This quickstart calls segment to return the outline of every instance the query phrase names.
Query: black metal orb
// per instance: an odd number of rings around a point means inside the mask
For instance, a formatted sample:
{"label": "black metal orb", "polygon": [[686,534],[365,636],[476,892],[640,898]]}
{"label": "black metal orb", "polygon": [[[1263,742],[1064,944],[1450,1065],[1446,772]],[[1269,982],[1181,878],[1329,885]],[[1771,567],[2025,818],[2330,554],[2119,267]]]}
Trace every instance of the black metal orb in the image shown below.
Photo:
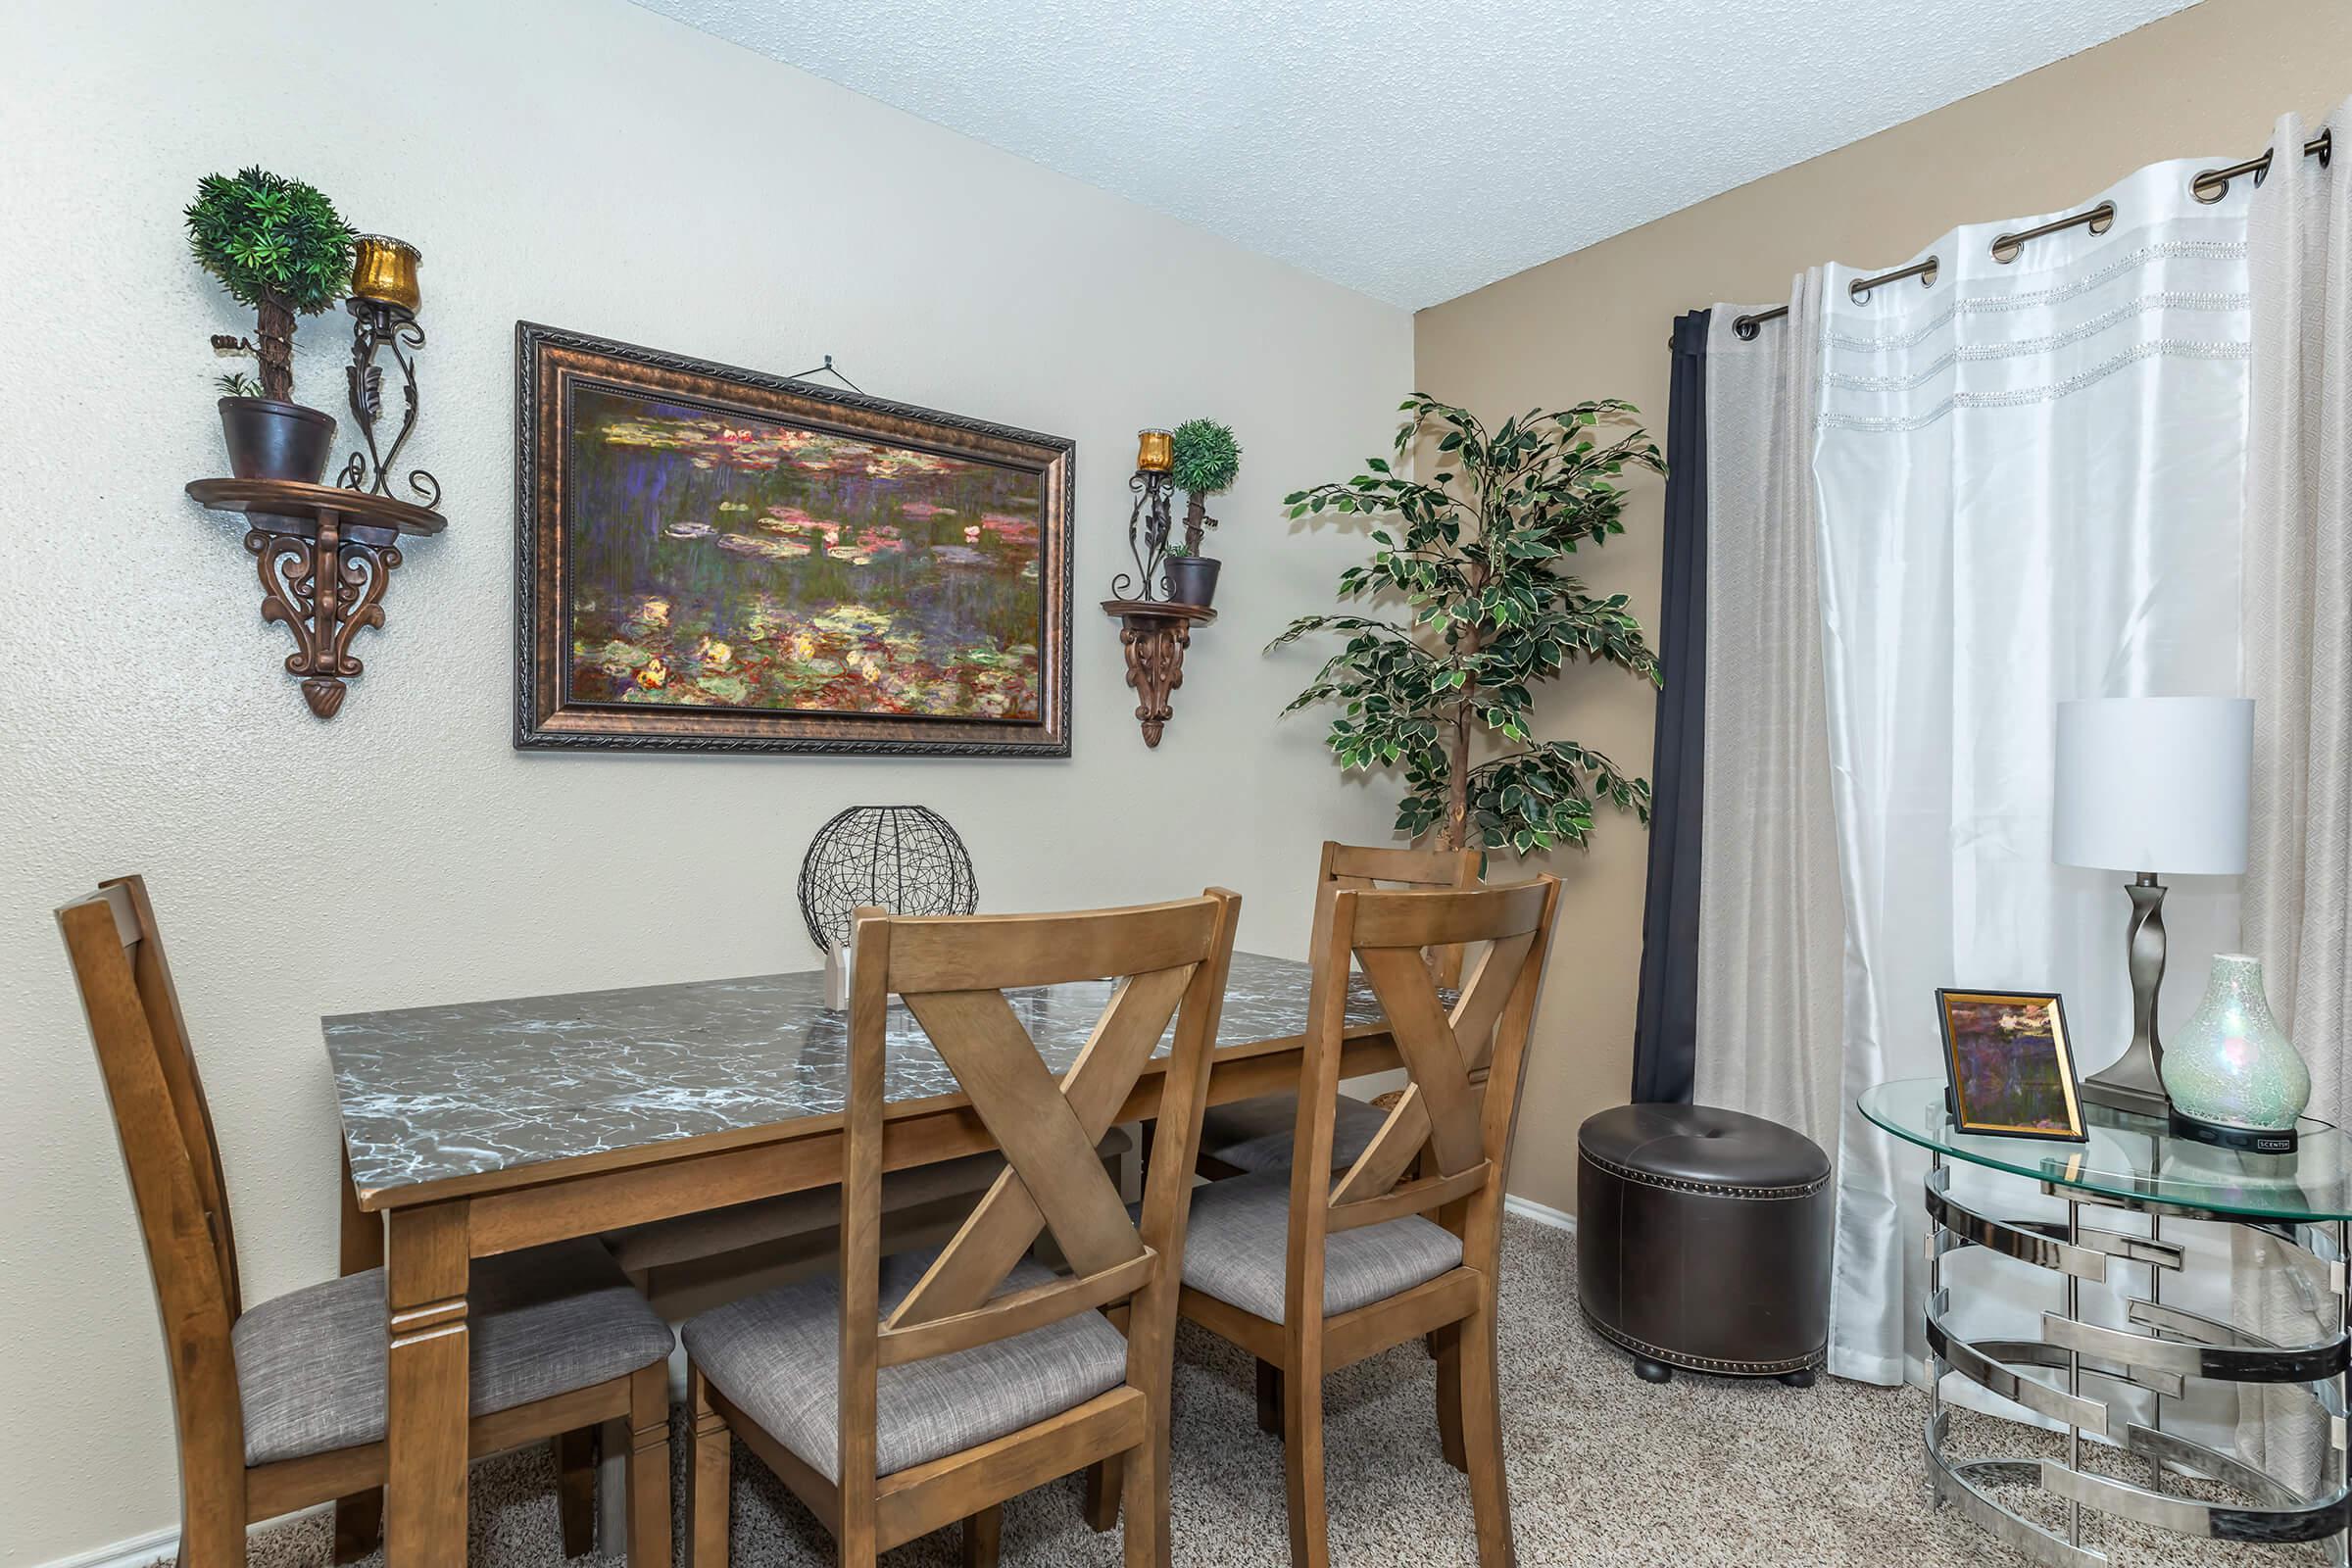
{"label": "black metal orb", "polygon": [[818,948],[826,950],[849,941],[854,910],[862,906],[877,906],[906,915],[973,913],[977,903],[976,882],[969,854],[952,826],[936,812],[917,806],[855,807],[831,818],[813,837],[799,876],[799,904],[809,933]]}

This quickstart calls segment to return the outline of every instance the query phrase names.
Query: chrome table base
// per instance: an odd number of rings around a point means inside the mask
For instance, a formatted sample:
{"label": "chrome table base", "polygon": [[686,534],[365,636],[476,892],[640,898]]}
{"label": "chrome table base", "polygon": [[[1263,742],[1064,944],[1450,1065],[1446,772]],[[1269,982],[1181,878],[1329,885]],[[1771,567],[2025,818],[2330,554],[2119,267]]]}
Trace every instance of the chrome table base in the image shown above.
{"label": "chrome table base", "polygon": [[[2260,1227],[2266,1234],[2309,1250],[2329,1264],[2336,1333],[2315,1344],[2283,1347],[2163,1301],[2163,1275],[2183,1267],[2183,1250],[2163,1238],[2164,1218],[2230,1219],[2150,1200],[2124,1201],[2044,1185],[2069,1204],[2066,1224],[1993,1219],[1953,1199],[1943,1159],[1936,1155],[1927,1182],[1929,1290],[1925,1315],[1933,1402],[1924,1437],[1931,1494],[2028,1558],[2057,1568],[2098,1568],[2108,1557],[2084,1543],[2084,1509],[2152,1526],[2185,1537],[2258,1543],[2328,1541],[2331,1563],[2346,1564],[2352,1498],[2346,1483],[2347,1370],[2352,1364],[2344,1297],[2346,1225]],[[2163,1430],[2165,1400],[2181,1398],[2191,1378],[2290,1387],[2312,1397],[2329,1417],[2329,1448],[2319,1493],[2309,1496],[2230,1454]],[[2040,1340],[1968,1339],[1953,1326],[1945,1255],[1972,1247],[2059,1274],[2064,1310],[2044,1313]],[[2066,1458],[1952,1460],[1944,1451],[1949,1420],[1941,1396],[1944,1377],[1955,1374],[2064,1428]],[[2126,1316],[2137,1332],[2085,1322],[2079,1307],[2082,1282],[2108,1283],[2111,1267],[2145,1267],[2149,1294],[2127,1301]],[[2154,1485],[2148,1488],[2083,1469],[2084,1437],[2106,1439],[2146,1465]],[[2033,1485],[2065,1504],[2065,1527],[2049,1527],[2003,1504],[1992,1491]],[[2090,1200],[2149,1213],[2147,1236],[2083,1226],[2080,1209]],[[2249,1500],[2228,1504],[2198,1501],[2164,1491],[2167,1468],[2218,1482]],[[2143,1424],[2084,1389],[2085,1377],[2152,1395],[2154,1422]]]}

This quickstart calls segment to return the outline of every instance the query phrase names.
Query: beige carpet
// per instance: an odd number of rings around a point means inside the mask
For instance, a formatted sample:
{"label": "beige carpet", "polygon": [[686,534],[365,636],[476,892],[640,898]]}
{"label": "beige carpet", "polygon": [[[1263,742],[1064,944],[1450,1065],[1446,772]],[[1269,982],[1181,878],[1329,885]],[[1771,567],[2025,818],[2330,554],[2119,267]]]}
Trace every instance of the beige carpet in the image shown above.
{"label": "beige carpet", "polygon": [[[1576,1311],[1572,1237],[1516,1218],[1508,1224],[1501,1388],[1519,1558],[1527,1568],[1585,1564],[1623,1568],[1928,1568],[2023,1562],[1956,1515],[1927,1507],[1919,1445],[1926,1396],[1826,1379],[1813,1390],[1681,1375],[1661,1389],[1635,1380],[1625,1357],[1592,1337]],[[1326,1385],[1332,1557],[1341,1568],[1442,1568],[1475,1562],[1468,1486],[1438,1454],[1433,1363],[1411,1345],[1340,1373]],[[1283,1563],[1287,1555],[1279,1445],[1256,1430],[1250,1363],[1235,1349],[1188,1326],[1178,1341],[1172,1527],[1176,1564],[1213,1568]],[[474,1471],[471,1562],[477,1568],[555,1568],[561,1559],[548,1453],[540,1447],[488,1460]],[[732,1561],[741,1568],[813,1568],[835,1562],[829,1539],[809,1514],[738,1446]],[[1118,1538],[1087,1531],[1074,1480],[1015,1499],[1006,1506],[1003,1561],[1045,1568],[1110,1568],[1120,1562]],[[2191,1563],[2301,1564],[2326,1560],[2316,1546],[2233,1548],[2117,1527],[2102,1542],[2095,1514],[2090,1535],[2120,1568]],[[330,1559],[330,1526],[315,1514],[254,1538],[255,1568],[322,1568]],[[895,1568],[945,1568],[956,1560],[953,1531],[911,1544],[884,1559]],[[1964,1417],[1955,1448],[1991,1441],[2018,1454],[2034,1441],[2008,1424]],[[2020,1510],[2049,1505],[2030,1489],[2011,1500]]]}

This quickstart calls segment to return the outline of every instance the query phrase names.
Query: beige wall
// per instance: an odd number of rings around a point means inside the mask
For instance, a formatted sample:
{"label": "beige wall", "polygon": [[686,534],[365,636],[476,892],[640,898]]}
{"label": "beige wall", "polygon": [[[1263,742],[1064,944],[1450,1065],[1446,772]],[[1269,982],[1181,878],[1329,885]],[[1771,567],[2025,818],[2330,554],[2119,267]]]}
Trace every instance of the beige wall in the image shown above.
{"label": "beige wall", "polygon": [[[1388,799],[1341,778],[1311,722],[1275,720],[1314,655],[1259,653],[1298,607],[1324,603],[1358,538],[1284,528],[1277,498],[1376,449],[1410,379],[1409,316],[616,0],[429,0],[391,6],[87,1],[0,9],[0,619],[7,648],[0,788],[0,1404],[19,1418],[0,1470],[0,1564],[35,1564],[166,1526],[176,1509],[164,1357],[126,1187],[50,907],[107,875],[141,869],[152,884],[224,1144],[250,1299],[333,1274],[337,1139],[318,1015],[348,1009],[809,967],[792,883],[811,831],[846,805],[910,799],[942,808],[969,841],[990,908],[1068,906],[1183,895],[1219,880],[1244,893],[1244,944],[1302,956],[1319,841],[1385,835]],[[872,393],[1077,438],[1075,756],[1042,762],[519,755],[511,750],[514,325],[518,317],[787,373],[830,354]],[[251,327],[188,259],[179,215],[202,173],[257,163],[318,182],[358,224],[411,237],[424,252],[423,416],[414,455],[445,484],[448,534],[409,549],[341,715],[314,720],[287,675],[234,521],[197,510],[179,487],[222,468],[207,335]],[[1163,746],[1143,747],[1113,624],[1094,609],[1124,551],[1134,429],[1201,414],[1229,418],[1247,450],[1240,488],[1221,505],[1222,619],[1196,636]],[[297,393],[337,409],[349,319],[338,312],[301,328]]]}
{"label": "beige wall", "polygon": [[[1671,318],[1713,303],[1785,301],[1793,272],[1827,259],[1864,266],[1899,264],[1953,224],[2061,209],[2150,161],[2207,155],[2231,162],[2260,151],[2278,113],[2322,114],[2352,92],[2352,6],[2337,0],[2205,0],[2204,4],[1997,88],[1417,315],[1416,380],[1424,390],[1490,416],[1607,394],[1636,400],[1663,442]],[[1574,1207],[1574,1129],[1593,1110],[1624,1102],[1629,1087],[1646,841],[1628,821],[1603,819],[1593,849],[1553,858],[1568,886],[1511,1180],[1515,1193],[1557,1207]],[[1628,766],[1647,769],[1653,713],[1650,691],[1615,670],[1583,670],[1564,680],[1543,709],[1553,730],[1600,747]],[[1653,625],[1659,585],[1661,486],[1643,486],[1622,537],[1588,563],[1596,587],[1626,591]]]}

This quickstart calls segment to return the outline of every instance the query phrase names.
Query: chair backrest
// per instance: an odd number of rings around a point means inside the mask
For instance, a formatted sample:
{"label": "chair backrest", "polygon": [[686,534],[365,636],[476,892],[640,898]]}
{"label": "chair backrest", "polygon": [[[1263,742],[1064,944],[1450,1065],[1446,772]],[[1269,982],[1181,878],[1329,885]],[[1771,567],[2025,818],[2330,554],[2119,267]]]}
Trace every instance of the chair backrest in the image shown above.
{"label": "chair backrest", "polygon": [[[842,1248],[841,1476],[846,1494],[873,1475],[876,1370],[972,1348],[1126,1300],[1131,1383],[1169,1354],[1189,1189],[1240,899],[1213,889],[1197,899],[1118,909],[1026,916],[895,917],[875,908],[858,910],[854,929]],[[887,1153],[883,1110],[887,1007],[900,996],[965,1093],[1007,1163],[938,1258],[885,1321],[878,1321],[880,1184]],[[1110,978],[1118,982],[1077,1060],[1056,1080],[1004,994],[1006,990]],[[1174,1019],[1140,1232],[1096,1152]],[[1043,1230],[1050,1230],[1075,1275],[991,1298]]]}
{"label": "chair backrest", "polygon": [[[1501,1200],[1529,1039],[1557,906],[1558,879],[1546,876],[1519,885],[1441,892],[1328,890],[1319,903],[1293,1169],[1288,1322],[1321,1315],[1323,1238],[1333,1232],[1432,1211],[1464,1238],[1465,1263],[1491,1269],[1498,1248]],[[1335,1181],[1330,1174],[1351,956],[1378,997],[1409,1083],[1365,1150]],[[1431,947],[1479,945],[1484,948],[1450,1010],[1443,1005],[1426,956]]]}
{"label": "chair backrest", "polygon": [[241,1309],[234,1236],[212,1120],[143,878],[115,879],[56,911],[80,992],[134,1198],[164,1328],[179,1440],[182,1491],[191,1507],[236,1507],[235,1529],[242,1530],[243,1436],[229,1333]]}
{"label": "chair backrest", "polygon": [[[1476,849],[1450,850],[1349,846],[1327,840],[1323,845],[1319,882],[1364,891],[1385,887],[1412,890],[1473,889],[1480,885],[1484,852]],[[1449,988],[1459,984],[1467,950],[1454,943],[1429,949],[1429,964],[1437,985]]]}

